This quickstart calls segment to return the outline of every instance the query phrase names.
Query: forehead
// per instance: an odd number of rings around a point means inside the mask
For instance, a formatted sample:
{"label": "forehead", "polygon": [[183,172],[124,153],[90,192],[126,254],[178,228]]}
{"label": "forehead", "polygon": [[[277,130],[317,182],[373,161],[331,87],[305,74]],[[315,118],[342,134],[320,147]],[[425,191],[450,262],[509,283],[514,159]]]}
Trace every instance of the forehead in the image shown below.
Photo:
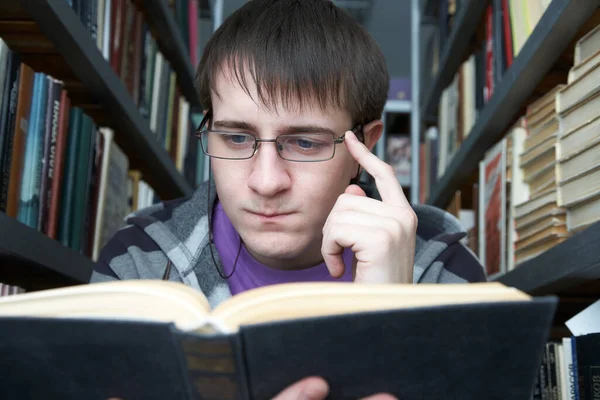
{"label": "forehead", "polygon": [[287,93],[280,90],[271,90],[262,87],[260,92],[251,74],[247,72],[242,76],[237,75],[228,68],[222,68],[220,72],[215,75],[214,89],[211,93],[211,100],[213,108],[213,118],[246,118],[284,120],[289,123],[290,119],[306,121],[327,120],[334,124],[338,123],[345,125],[349,124],[351,118],[349,113],[344,109],[337,107],[321,107],[318,101],[313,98],[307,93]]}

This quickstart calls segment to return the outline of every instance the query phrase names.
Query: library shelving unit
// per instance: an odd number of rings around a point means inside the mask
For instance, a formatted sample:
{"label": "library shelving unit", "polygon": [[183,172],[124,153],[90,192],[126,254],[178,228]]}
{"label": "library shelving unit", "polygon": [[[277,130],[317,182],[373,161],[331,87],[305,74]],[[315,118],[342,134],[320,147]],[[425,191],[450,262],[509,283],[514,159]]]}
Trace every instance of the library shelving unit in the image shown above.
{"label": "library shelving unit", "polygon": [[164,0],[145,0],[139,4],[143,4],[141,9],[154,37],[157,40],[160,50],[169,61],[177,76],[178,83],[182,93],[190,103],[191,108],[199,112],[200,108],[199,99],[195,91],[194,78],[194,70],[187,55],[184,42],[178,32],[178,28],[173,14]]}
{"label": "library shelving unit", "polygon": [[[151,131],[148,122],[141,115],[123,83],[105,59],[76,14],[65,0],[17,0],[0,2],[0,35],[13,51],[19,53],[21,60],[38,72],[43,72],[63,81],[71,99],[72,105],[80,107],[100,126],[108,126],[114,130],[116,143],[128,156],[131,169],[140,170],[147,182],[161,199],[166,200],[191,194],[194,188],[176,168],[167,151],[162,148]],[[93,266],[91,260],[11,218],[0,212],[0,282],[20,286],[29,291],[89,282]],[[140,6],[160,49],[176,73],[179,87],[193,110],[199,108],[199,100],[193,88],[194,72],[172,13],[164,0],[135,1]],[[199,13],[205,14],[208,1],[201,1]]]}
{"label": "library shelving unit", "polygon": [[[420,105],[422,117],[425,121],[434,122],[437,118],[435,112],[441,94],[443,90],[451,81],[459,67],[462,61],[462,56],[468,48],[470,41],[480,22],[487,2],[485,1],[464,1],[457,14],[454,23],[450,36],[446,39],[444,48],[440,56],[439,70],[435,79],[428,91],[421,99],[422,101]],[[434,6],[435,0],[428,0],[424,6],[423,13],[428,14]]]}
{"label": "library shelving unit", "polygon": [[[525,104],[537,94],[543,93],[561,80],[566,83],[567,70],[564,66],[564,61],[572,52],[574,42],[584,29],[590,28],[590,19],[597,11],[600,4],[599,0],[552,0],[540,20],[498,85],[494,89],[493,95],[480,112],[471,130],[447,166],[444,174],[431,189],[427,203],[443,208],[448,206],[455,192],[471,183],[485,152],[501,139],[518,117],[524,114]],[[561,300],[555,322],[559,324],[600,297],[600,252],[596,244],[600,242],[600,223],[596,223],[542,254],[518,266],[495,280],[535,295],[559,295]],[[429,92],[425,95],[421,104],[423,115],[421,122],[424,126],[434,122],[440,94],[450,82],[464,60],[466,50],[484,16],[486,1],[468,0],[462,2],[455,18],[452,32],[442,53],[438,74]],[[564,67],[558,72],[552,67],[560,64]]]}

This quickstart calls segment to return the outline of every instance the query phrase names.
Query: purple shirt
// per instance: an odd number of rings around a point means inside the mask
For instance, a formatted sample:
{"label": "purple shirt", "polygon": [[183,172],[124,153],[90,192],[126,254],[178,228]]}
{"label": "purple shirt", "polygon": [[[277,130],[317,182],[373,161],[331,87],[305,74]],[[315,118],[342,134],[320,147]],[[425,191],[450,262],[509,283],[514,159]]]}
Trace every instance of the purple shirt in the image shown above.
{"label": "purple shirt", "polygon": [[[353,253],[350,248],[346,248],[342,257],[346,267],[343,276],[337,279],[331,277],[325,263],[301,270],[281,270],[268,267],[258,262],[249,254],[243,244],[234,274],[228,280],[228,284],[233,295],[251,289],[272,284],[281,283],[311,281],[352,281],[352,265]],[[231,274],[241,239],[223,209],[221,203],[217,202],[213,215],[213,227],[214,243],[223,265],[225,276]]]}

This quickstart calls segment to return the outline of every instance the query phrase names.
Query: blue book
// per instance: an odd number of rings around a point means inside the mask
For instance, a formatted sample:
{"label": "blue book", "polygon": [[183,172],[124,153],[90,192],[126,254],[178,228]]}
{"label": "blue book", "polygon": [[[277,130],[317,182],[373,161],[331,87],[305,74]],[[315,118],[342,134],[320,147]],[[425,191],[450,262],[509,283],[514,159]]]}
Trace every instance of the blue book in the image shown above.
{"label": "blue book", "polygon": [[41,183],[42,177],[44,144],[48,98],[49,87],[51,80],[47,75],[43,74],[40,94],[39,109],[36,117],[35,132],[33,146],[33,172],[31,184],[31,197],[30,208],[27,220],[27,225],[39,230],[38,218],[40,210]]}
{"label": "blue book", "polygon": [[34,73],[33,95],[30,110],[29,121],[29,125],[27,129],[27,136],[25,140],[25,149],[24,154],[25,159],[23,164],[22,181],[17,219],[23,223],[37,229],[37,221],[31,222],[33,220],[30,215],[32,210],[33,197],[35,178],[36,137],[39,130],[41,109],[43,108],[43,104],[45,81],[45,75],[42,73]]}

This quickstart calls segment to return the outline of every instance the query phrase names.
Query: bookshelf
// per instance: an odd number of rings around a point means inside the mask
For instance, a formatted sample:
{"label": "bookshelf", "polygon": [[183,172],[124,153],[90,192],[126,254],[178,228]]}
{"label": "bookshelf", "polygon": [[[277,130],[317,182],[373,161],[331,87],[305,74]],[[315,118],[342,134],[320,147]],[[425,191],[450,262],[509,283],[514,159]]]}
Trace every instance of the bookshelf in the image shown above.
{"label": "bookshelf", "polygon": [[[445,43],[440,58],[439,70],[428,92],[423,96],[421,106],[421,113],[424,119],[428,122],[433,122],[437,119],[435,111],[442,91],[450,82],[462,62],[462,57],[469,45],[472,37],[477,28],[486,5],[486,1],[468,0],[462,6],[459,10],[453,23],[454,27]],[[433,7],[434,2],[428,1],[424,10],[427,12]]]}
{"label": "bookshelf", "polygon": [[600,222],[597,222],[586,229],[574,235],[566,241],[555,246],[533,259],[525,262],[513,270],[497,278],[497,281],[535,295],[543,295],[557,293],[572,289],[591,280],[600,279],[600,253],[597,248],[600,238]]}
{"label": "bookshelf", "polygon": [[[150,184],[163,200],[191,194],[192,187],[177,170],[164,149],[160,147],[149,127],[148,122],[144,120],[122,82],[107,63],[78,18],[65,0],[20,0],[21,9],[14,4],[9,6],[15,14],[11,15],[0,4],[1,35],[13,44],[13,49],[21,54],[22,60],[38,71],[47,73],[65,81],[67,90],[75,95],[73,101],[80,104],[97,121],[114,129],[116,142],[129,157],[131,168],[140,170]],[[26,28],[27,35],[19,46],[15,46],[11,36],[21,35]],[[14,16],[19,19],[26,18],[30,20],[25,28],[24,23],[14,24],[9,23]],[[44,43],[46,52],[41,58],[38,43]]]}
{"label": "bookshelf", "polygon": [[[501,79],[494,87],[492,96],[478,112],[474,124],[446,166],[444,174],[430,187],[427,203],[445,209],[451,202],[457,192],[470,187],[478,174],[479,163],[487,152],[504,137],[519,117],[525,114],[527,104],[544,94],[559,83],[566,83],[569,69],[573,63],[572,55],[575,41],[599,23],[598,12],[600,1],[576,0],[552,0],[510,66],[503,74]],[[513,269],[492,279],[536,296],[555,295],[561,297],[554,324],[559,336],[569,336],[562,323],[598,299],[600,291],[600,253],[597,249],[597,244],[600,239],[600,222],[597,222]],[[423,113],[420,121],[424,128],[437,123],[438,107],[442,93],[450,84],[458,72],[477,36],[481,34],[488,2],[462,1],[455,17],[452,30],[441,53],[439,71],[421,105]],[[425,2],[424,14],[431,13],[433,8],[430,2]]]}
{"label": "bookshelf", "polygon": [[29,290],[38,290],[84,283],[88,282],[93,269],[92,261],[74,251],[63,246],[57,241],[52,240],[41,233],[0,212],[0,264],[0,281],[7,284],[19,286]]}
{"label": "bookshelf", "polygon": [[[123,82],[103,56],[78,16],[65,0],[21,0],[0,3],[0,36],[35,72],[43,72],[63,81],[72,104],[83,109],[98,125],[112,128],[115,133],[115,142],[129,158],[129,168],[141,171],[144,179],[162,200],[189,195],[194,191],[192,185],[176,167],[170,156],[157,140],[146,119],[142,116]],[[0,282],[21,287],[29,291],[87,283],[94,269],[92,260],[12,218],[0,211]],[[164,0],[133,1],[141,10],[161,51],[175,72],[182,95],[190,104],[191,110],[198,111],[200,103],[193,86],[194,72],[172,11]],[[199,17],[210,13],[209,1],[199,1]]]}
{"label": "bookshelf", "polygon": [[195,89],[194,80],[195,73],[186,51],[184,43],[178,29],[174,15],[168,7],[166,2],[162,0],[144,0],[142,9],[146,20],[154,36],[157,40],[160,49],[168,60],[170,60],[171,65],[177,75],[178,83],[182,93],[190,103],[190,108],[200,111],[200,104],[198,96]]}
{"label": "bookshelf", "polygon": [[[474,126],[447,167],[443,176],[432,189],[427,203],[443,208],[448,204],[454,194],[469,178],[477,170],[479,161],[483,158],[483,154],[502,138],[522,108],[524,103],[535,90],[555,62],[560,58],[582,25],[593,13],[600,3],[599,1],[577,0],[553,0],[511,66],[506,72],[499,86],[495,88],[493,95],[477,119]],[[442,67],[440,71],[447,71],[448,79],[443,82],[441,72],[433,87],[443,89],[457,70],[461,60],[458,47],[446,66]],[[440,93],[435,91],[438,95],[431,98],[429,107],[435,107]],[[472,7],[472,1],[465,4],[466,10]],[[458,20],[467,23],[467,19],[461,19],[459,14]],[[464,31],[474,32],[476,28],[472,28]],[[451,46],[453,35],[448,46]],[[480,21],[476,19],[475,25]]]}

